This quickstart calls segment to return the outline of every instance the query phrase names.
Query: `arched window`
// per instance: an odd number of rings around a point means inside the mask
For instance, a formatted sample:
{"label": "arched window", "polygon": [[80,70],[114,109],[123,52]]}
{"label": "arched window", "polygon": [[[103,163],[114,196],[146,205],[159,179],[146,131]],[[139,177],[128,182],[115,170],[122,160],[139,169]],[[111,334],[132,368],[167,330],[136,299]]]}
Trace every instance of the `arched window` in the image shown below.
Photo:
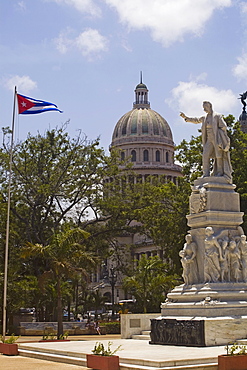
{"label": "arched window", "polygon": [[156,152],[156,162],[160,162],[160,152],[158,149]]}
{"label": "arched window", "polygon": [[136,152],[137,151],[133,150],[131,152],[131,161],[134,162],[136,161]]}
{"label": "arched window", "polygon": [[170,153],[166,152],[166,161],[168,164],[169,160],[169,154]]}
{"label": "arched window", "polygon": [[147,161],[145,162],[149,161],[149,154],[148,150],[144,150],[143,155],[143,161]]}
{"label": "arched window", "polygon": [[122,150],[121,155],[121,160],[123,161],[125,158],[125,154]]}

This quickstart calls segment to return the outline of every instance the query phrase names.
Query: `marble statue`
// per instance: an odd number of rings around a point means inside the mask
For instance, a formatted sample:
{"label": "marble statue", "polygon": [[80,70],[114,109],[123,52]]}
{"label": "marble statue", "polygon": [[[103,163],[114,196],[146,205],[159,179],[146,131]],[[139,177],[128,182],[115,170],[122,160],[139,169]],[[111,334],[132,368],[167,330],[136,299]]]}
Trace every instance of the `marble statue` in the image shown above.
{"label": "marble statue", "polygon": [[240,266],[240,258],[241,258],[239,249],[238,248],[235,240],[231,240],[229,244],[229,273],[230,281],[237,282],[240,280],[241,273]]}
{"label": "marble statue", "polygon": [[183,268],[183,274],[182,274],[184,281],[185,285],[189,285],[197,283],[198,279],[198,269],[196,257],[197,253],[197,248],[196,243],[192,241],[192,236],[188,233],[185,238],[186,242],[183,249],[179,252],[179,256],[181,257],[181,261]]}
{"label": "marble statue", "polygon": [[204,241],[205,247],[205,251],[204,274],[204,282],[218,282],[220,278],[221,274],[220,260],[221,261],[223,261],[221,247],[216,237],[213,236],[214,232],[212,227],[206,227],[205,232],[206,236]]}
{"label": "marble statue", "polygon": [[246,235],[242,234],[244,235],[241,235],[239,243],[237,245],[238,248],[240,253],[241,266],[242,270],[242,278],[244,282],[247,282],[247,248]]}
{"label": "marble statue", "polygon": [[220,274],[221,282],[224,282],[229,281],[228,270],[229,272],[229,250],[228,246],[229,240],[227,237],[222,240],[219,240],[219,244],[221,245],[221,251],[222,259],[220,262]]}
{"label": "marble statue", "polygon": [[188,117],[181,111],[180,116],[187,122],[198,123],[202,123],[202,127],[203,159],[203,177],[207,177],[210,176],[210,159],[214,160],[213,167],[212,176],[224,176],[230,184],[232,181],[232,169],[230,159],[230,155],[229,151],[230,145],[230,140],[227,134],[227,127],[222,115],[219,114],[213,111],[211,102],[205,101],[203,103],[203,108],[207,115],[198,118],[194,117]]}

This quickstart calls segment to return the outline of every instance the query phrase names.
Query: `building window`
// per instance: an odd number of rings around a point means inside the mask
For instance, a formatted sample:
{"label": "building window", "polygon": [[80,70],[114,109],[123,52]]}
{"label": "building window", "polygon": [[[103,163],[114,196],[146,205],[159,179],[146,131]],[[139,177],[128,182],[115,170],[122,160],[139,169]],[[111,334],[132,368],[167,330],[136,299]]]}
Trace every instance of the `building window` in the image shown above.
{"label": "building window", "polygon": [[147,162],[148,160],[149,162],[149,154],[148,150],[144,150],[143,155],[143,161]]}
{"label": "building window", "polygon": [[131,161],[134,162],[136,161],[136,152],[137,151],[133,150],[131,152]]}
{"label": "building window", "polygon": [[125,154],[122,150],[121,155],[121,159],[123,162],[125,158]]}
{"label": "building window", "polygon": [[168,164],[169,160],[169,154],[170,153],[166,152],[166,161]]}
{"label": "building window", "polygon": [[156,152],[156,162],[160,162],[160,152],[158,149]]}

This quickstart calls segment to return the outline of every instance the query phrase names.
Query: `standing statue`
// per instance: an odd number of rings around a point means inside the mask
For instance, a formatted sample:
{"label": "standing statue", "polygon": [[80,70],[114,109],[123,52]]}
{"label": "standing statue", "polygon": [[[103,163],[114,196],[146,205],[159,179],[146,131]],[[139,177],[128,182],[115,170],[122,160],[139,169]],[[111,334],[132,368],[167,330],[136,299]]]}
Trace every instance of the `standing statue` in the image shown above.
{"label": "standing statue", "polygon": [[240,254],[241,261],[242,273],[242,277],[244,282],[247,282],[247,246],[246,235],[242,234],[244,235],[241,235],[240,240],[237,246],[239,250]]}
{"label": "standing statue", "polygon": [[221,276],[221,270],[220,261],[223,261],[221,247],[216,237],[213,236],[214,232],[212,227],[206,227],[205,232],[206,236],[204,241],[205,245],[205,251],[204,274],[204,281],[207,282],[218,282]]}
{"label": "standing statue", "polygon": [[214,160],[212,176],[224,176],[230,184],[232,181],[232,169],[230,159],[230,155],[229,151],[230,145],[230,140],[227,134],[227,127],[222,115],[219,114],[213,111],[211,102],[205,101],[203,103],[203,108],[207,115],[197,118],[188,117],[181,111],[180,116],[187,122],[198,123],[202,123],[202,133],[203,155],[203,177],[207,177],[210,176],[210,159]]}
{"label": "standing statue", "polygon": [[245,93],[241,94],[239,94],[240,96],[241,101],[243,105],[243,111],[245,111],[246,107],[246,102],[245,101],[247,98],[247,90]]}
{"label": "standing statue", "polygon": [[189,285],[194,284],[198,282],[198,269],[196,257],[197,252],[197,248],[196,243],[192,241],[192,236],[188,233],[185,238],[186,242],[183,249],[179,252],[179,256],[181,257],[181,261],[183,268],[183,276],[182,274],[185,284],[185,285]]}
{"label": "standing statue", "polygon": [[221,251],[222,259],[220,262],[220,268],[221,282],[224,282],[229,281],[229,277],[228,273],[229,269],[229,252],[228,245],[229,241],[228,237],[225,237],[221,242],[219,239],[219,243],[221,246]]}
{"label": "standing statue", "polygon": [[240,265],[240,258],[241,258],[239,249],[238,248],[235,240],[231,240],[229,244],[229,269],[230,281],[238,282],[240,279],[241,274]]}

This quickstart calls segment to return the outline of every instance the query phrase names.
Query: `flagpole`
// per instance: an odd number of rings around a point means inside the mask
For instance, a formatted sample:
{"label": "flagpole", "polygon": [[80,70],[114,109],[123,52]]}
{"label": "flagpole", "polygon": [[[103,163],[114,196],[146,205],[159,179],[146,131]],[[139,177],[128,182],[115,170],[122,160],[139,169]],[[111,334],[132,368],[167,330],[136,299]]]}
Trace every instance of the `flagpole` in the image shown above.
{"label": "flagpole", "polygon": [[7,287],[8,273],[8,269],[9,235],[10,213],[11,188],[12,176],[12,163],[13,155],[14,133],[14,128],[15,112],[16,98],[17,90],[15,85],[14,98],[13,111],[12,122],[11,143],[10,149],[9,168],[8,194],[7,212],[6,231],[6,242],[5,255],[4,276],[4,281],[3,302],[3,319],[2,324],[3,322],[2,333],[2,339],[5,340],[7,325],[7,320],[6,322],[7,314]]}

